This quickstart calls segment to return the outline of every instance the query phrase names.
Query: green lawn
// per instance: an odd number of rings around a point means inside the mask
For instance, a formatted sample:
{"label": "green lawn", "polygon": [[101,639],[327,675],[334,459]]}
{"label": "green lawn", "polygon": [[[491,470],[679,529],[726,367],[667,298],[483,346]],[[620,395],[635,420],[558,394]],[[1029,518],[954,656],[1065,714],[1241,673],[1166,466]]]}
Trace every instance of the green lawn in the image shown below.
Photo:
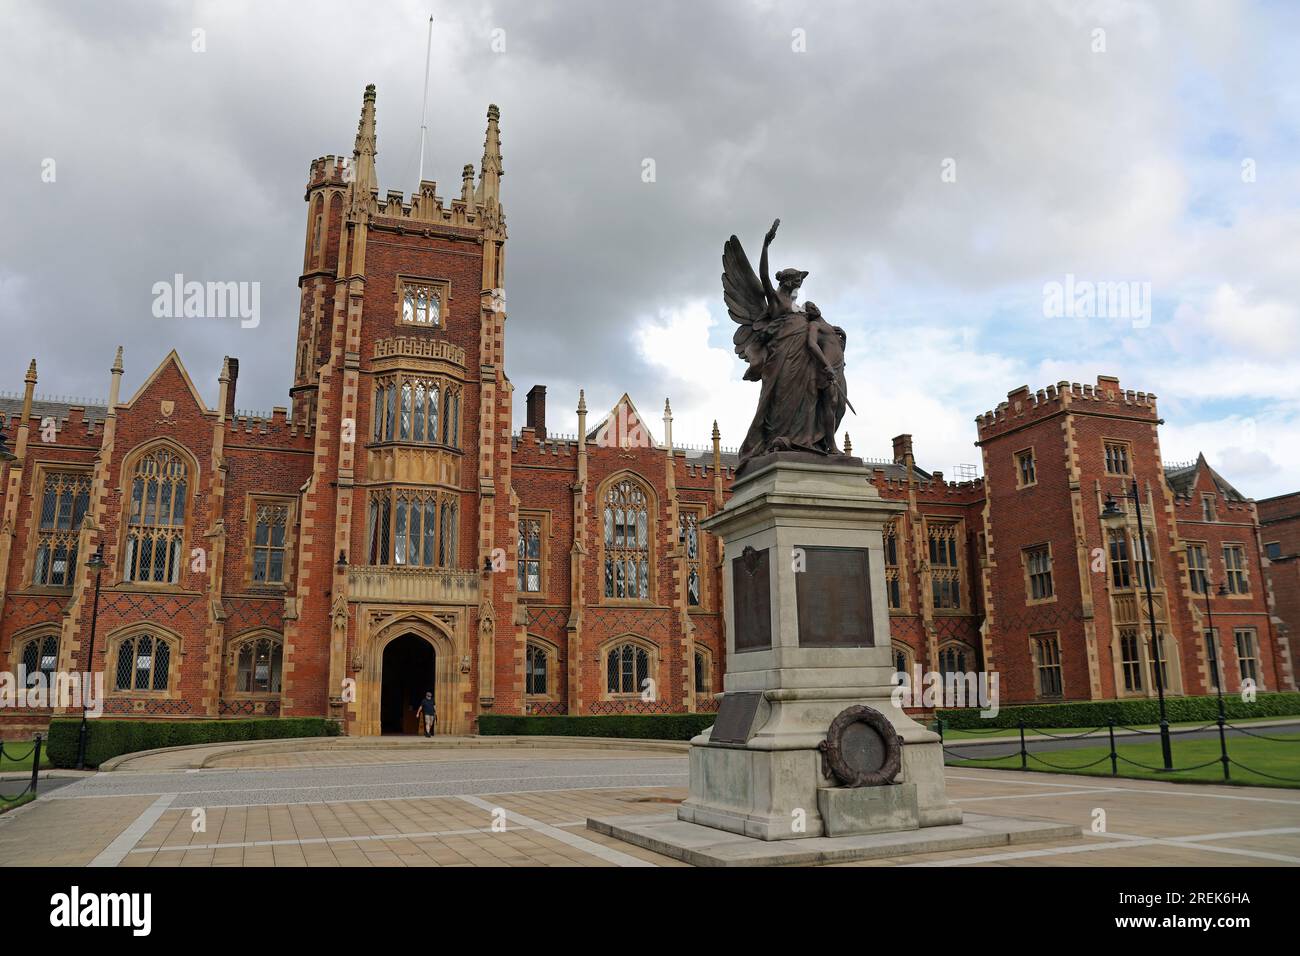
{"label": "green lawn", "polygon": [[[1201,769],[1168,772],[1145,769],[1134,764],[1158,768],[1162,762],[1160,741],[1130,743],[1132,737],[1117,742],[1119,776],[1127,778],[1212,783],[1223,783],[1219,739],[1173,740],[1172,749],[1174,767],[1193,767],[1214,761]],[[1229,737],[1227,743],[1230,758],[1263,774],[1291,779],[1277,780],[1231,765],[1231,784],[1300,788],[1300,734],[1278,735],[1277,742],[1246,737]],[[1109,745],[1029,754],[1028,769],[1036,771],[1110,777]],[[948,766],[1004,769],[1021,769],[1021,758],[1018,753],[998,758],[951,760]]]}
{"label": "green lawn", "polygon": [[[1000,737],[1017,737],[1019,732],[1017,727],[993,729],[962,730],[945,728],[943,734],[945,741],[993,739]],[[1060,736],[1072,736],[1081,734],[1096,727],[1034,728],[1025,729],[1026,738],[1048,734]],[[1271,716],[1270,717],[1229,719],[1228,724],[1248,725],[1256,722],[1293,719],[1300,723],[1300,716],[1293,718]],[[1215,727],[1214,723],[1210,721],[1170,723],[1171,730],[1198,728],[1208,725],[1211,730]],[[1159,725],[1153,724],[1128,725],[1137,729],[1157,731]],[[1096,738],[1101,741],[1107,740],[1107,728],[1103,725],[1100,730],[1095,732]],[[1117,732],[1122,728],[1117,724]]]}
{"label": "green lawn", "polygon": [[[32,766],[33,749],[31,741],[5,741],[3,756],[0,756],[0,771],[10,771],[31,770]],[[48,751],[43,747],[42,752],[41,769],[47,769],[51,767],[48,757]],[[11,758],[11,753],[20,755],[20,759]]]}

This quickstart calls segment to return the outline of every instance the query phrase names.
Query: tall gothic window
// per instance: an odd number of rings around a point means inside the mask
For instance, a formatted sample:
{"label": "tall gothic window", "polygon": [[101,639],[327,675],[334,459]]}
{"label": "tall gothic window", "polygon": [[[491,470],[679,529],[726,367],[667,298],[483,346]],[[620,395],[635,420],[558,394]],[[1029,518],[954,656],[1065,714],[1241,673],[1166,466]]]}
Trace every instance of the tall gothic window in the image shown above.
{"label": "tall gothic window", "polygon": [[254,584],[282,584],[285,580],[286,537],[290,509],[287,504],[267,503],[257,503],[254,518],[254,529],[252,555],[252,580]]}
{"label": "tall gothic window", "polygon": [[1039,695],[1043,697],[1062,697],[1063,685],[1059,643],[1056,634],[1038,635],[1033,638],[1037,667]]}
{"label": "tall gothic window", "polygon": [[1052,574],[1052,564],[1050,546],[1043,545],[1025,551],[1024,556],[1028,586],[1028,600],[1033,601],[1042,601],[1052,597],[1054,593]]}
{"label": "tall gothic window", "polygon": [[1154,589],[1157,585],[1157,574],[1155,562],[1155,549],[1151,534],[1148,530],[1146,535],[1145,548],[1143,538],[1135,533],[1132,537],[1134,560],[1139,572],[1139,584],[1144,588],[1148,586]]}
{"label": "tall gothic window", "polygon": [[1109,559],[1112,585],[1115,589],[1126,590],[1132,588],[1132,569],[1129,552],[1129,544],[1127,532],[1121,529],[1112,529],[1108,531]]}
{"label": "tall gothic window", "polygon": [[529,695],[546,695],[548,691],[548,656],[546,650],[538,645],[530,643],[526,647],[525,693]]}
{"label": "tall gothic window", "polygon": [[124,580],[175,584],[179,582],[183,551],[188,471],[184,460],[172,450],[164,447],[143,456],[136,462],[131,482],[125,555]]}
{"label": "tall gothic window", "polygon": [[630,479],[624,479],[611,486],[605,496],[604,509],[604,593],[606,597],[645,600],[650,600],[650,559],[648,498],[642,487]]}
{"label": "tall gothic window", "polygon": [[168,689],[171,646],[166,640],[146,633],[124,639],[118,646],[115,687],[119,691],[162,691]]}
{"label": "tall gothic window", "polygon": [[541,590],[541,576],[542,522],[540,518],[528,517],[519,519],[519,530],[517,546],[517,565],[518,591],[538,594]]}
{"label": "tall gothic window", "polygon": [[884,556],[887,602],[890,609],[901,609],[901,583],[899,561],[899,521],[893,520],[885,528],[883,538]]}
{"label": "tall gothic window", "polygon": [[1189,582],[1192,592],[1198,594],[1204,594],[1208,586],[1208,571],[1206,549],[1204,544],[1189,544],[1187,548]]}
{"label": "tall gothic window", "polygon": [[1136,628],[1121,628],[1120,633],[1120,648],[1121,666],[1125,691],[1141,691],[1143,687],[1141,653],[1138,635]]}
{"label": "tall gothic window", "polygon": [[689,607],[700,607],[702,603],[702,585],[700,553],[699,513],[693,510],[682,510],[679,516],[679,534],[685,554],[687,570],[687,602]]}
{"label": "tall gothic window", "polygon": [[241,693],[277,693],[281,691],[283,653],[283,644],[279,639],[263,636],[246,640],[235,647],[236,670],[235,691]]}
{"label": "tall gothic window", "polygon": [[32,579],[32,584],[37,586],[68,587],[72,586],[76,566],[79,529],[89,503],[90,475],[85,473],[50,472],[45,475],[36,539],[36,548]]}
{"label": "tall gothic window", "polygon": [[1243,681],[1248,679],[1258,683],[1258,658],[1255,632],[1254,628],[1236,628],[1234,632],[1240,675]]}
{"label": "tall gothic window", "polygon": [[960,569],[958,557],[957,536],[958,526],[956,522],[937,522],[928,526],[930,565],[933,605],[934,609],[957,609],[961,606],[960,583]]}

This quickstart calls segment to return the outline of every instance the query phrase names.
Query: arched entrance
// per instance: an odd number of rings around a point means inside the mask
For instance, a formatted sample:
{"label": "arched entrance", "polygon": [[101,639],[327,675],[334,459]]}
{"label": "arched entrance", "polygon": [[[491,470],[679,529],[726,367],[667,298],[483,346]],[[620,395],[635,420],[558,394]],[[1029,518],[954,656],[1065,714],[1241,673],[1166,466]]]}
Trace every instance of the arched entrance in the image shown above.
{"label": "arched entrance", "polygon": [[380,721],[382,734],[413,734],[419,732],[419,719],[414,708],[427,691],[436,691],[435,651],[431,643],[417,634],[407,633],[390,641],[383,649],[381,672],[381,696]]}

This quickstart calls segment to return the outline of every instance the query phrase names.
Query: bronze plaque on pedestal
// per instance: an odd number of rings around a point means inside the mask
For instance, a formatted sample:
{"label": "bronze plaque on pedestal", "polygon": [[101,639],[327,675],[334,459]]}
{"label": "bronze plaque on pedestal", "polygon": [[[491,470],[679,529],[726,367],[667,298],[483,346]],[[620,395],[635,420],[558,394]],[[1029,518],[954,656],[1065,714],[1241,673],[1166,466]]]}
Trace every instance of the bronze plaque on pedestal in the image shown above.
{"label": "bronze plaque on pedestal", "polygon": [[752,736],[757,709],[762,696],[761,692],[731,692],[723,695],[717,716],[710,735],[710,742],[715,743],[744,744]]}
{"label": "bronze plaque on pedestal", "polygon": [[732,560],[732,579],[734,616],[735,650],[739,652],[765,650],[771,648],[771,614],[769,556],[768,549],[759,550],[747,546],[742,554]]}
{"label": "bronze plaque on pedestal", "polygon": [[804,547],[805,569],[795,573],[800,647],[869,647],[875,644],[871,603],[868,550],[861,548]]}

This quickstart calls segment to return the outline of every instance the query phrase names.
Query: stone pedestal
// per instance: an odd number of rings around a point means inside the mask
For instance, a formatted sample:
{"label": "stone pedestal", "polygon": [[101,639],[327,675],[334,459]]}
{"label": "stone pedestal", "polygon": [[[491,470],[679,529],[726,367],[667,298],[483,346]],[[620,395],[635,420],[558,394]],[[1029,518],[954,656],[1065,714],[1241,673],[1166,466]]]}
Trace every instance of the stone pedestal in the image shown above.
{"label": "stone pedestal", "polygon": [[678,819],[769,841],[828,836],[824,808],[843,805],[847,827],[872,825],[859,819],[873,807],[871,799],[818,793],[839,785],[825,770],[819,747],[837,713],[861,703],[880,711],[902,739],[902,768],[891,788],[901,793],[875,796],[887,827],[958,825],[963,815],[946,797],[940,740],[891,703],[893,665],[885,584],[882,528],[905,506],[881,499],[862,466],[783,461],[778,457],[737,480],[731,501],[702,525],[723,540],[727,656],[723,703],[714,727],[690,741],[690,796],[678,809]]}

